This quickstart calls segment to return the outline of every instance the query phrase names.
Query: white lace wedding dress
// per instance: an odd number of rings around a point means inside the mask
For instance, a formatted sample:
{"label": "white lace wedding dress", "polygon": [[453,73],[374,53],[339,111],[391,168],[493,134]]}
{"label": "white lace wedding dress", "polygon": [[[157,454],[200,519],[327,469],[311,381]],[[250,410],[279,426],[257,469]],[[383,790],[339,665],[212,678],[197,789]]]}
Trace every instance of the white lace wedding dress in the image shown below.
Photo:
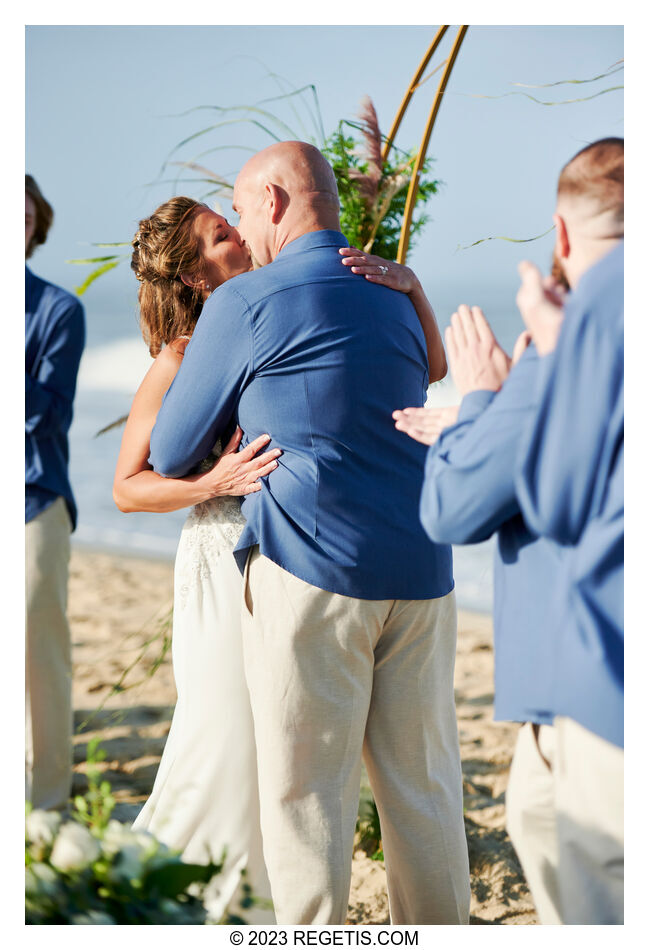
{"label": "white lace wedding dress", "polygon": [[151,795],[133,824],[135,828],[148,830],[169,846],[181,850],[186,861],[202,863],[220,860],[224,848],[228,851],[223,872],[209,883],[204,900],[212,920],[221,918],[226,909],[244,918],[247,923],[274,923],[273,911],[256,905],[242,911],[239,905],[243,870],[255,896],[270,900],[270,889],[262,852],[256,759],[252,715],[244,674],[240,619],[242,579],[232,553],[245,522],[237,498],[217,498],[192,508],[183,528],[176,556],[172,656],[178,698],[172,724]]}

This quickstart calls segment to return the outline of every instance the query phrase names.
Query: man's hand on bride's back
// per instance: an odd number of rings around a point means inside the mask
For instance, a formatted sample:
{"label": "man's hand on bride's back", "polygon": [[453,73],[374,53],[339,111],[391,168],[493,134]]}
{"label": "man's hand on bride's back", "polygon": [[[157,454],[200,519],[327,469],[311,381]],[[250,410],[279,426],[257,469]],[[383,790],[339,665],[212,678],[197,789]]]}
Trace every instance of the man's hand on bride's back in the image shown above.
{"label": "man's hand on bride's back", "polygon": [[339,249],[343,264],[351,268],[352,272],[363,276],[370,281],[407,294],[413,293],[419,286],[419,281],[413,271],[408,267],[372,254],[366,253],[354,247]]}
{"label": "man's hand on bride's back", "polygon": [[277,459],[282,453],[280,449],[273,449],[260,455],[256,455],[268,444],[271,438],[268,434],[261,435],[239,452],[238,448],[244,432],[238,426],[222,454],[211,470],[200,477],[211,497],[224,496],[241,496],[261,490],[260,478],[269,474],[278,467]]}

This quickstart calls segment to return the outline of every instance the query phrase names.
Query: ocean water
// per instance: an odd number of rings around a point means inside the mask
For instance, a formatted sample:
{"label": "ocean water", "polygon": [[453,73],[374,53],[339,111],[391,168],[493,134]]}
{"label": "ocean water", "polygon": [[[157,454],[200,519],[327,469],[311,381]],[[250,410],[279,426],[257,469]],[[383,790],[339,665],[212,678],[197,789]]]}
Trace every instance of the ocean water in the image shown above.
{"label": "ocean water", "polygon": [[[137,329],[134,298],[126,292],[93,296],[91,291],[84,300],[87,322],[87,343],[79,373],[74,418],[70,433],[70,473],[79,511],[78,527],[73,537],[73,544],[119,553],[169,559],[174,557],[186,511],[167,513],[121,513],[112,500],[113,475],[122,435],[122,427],[98,436],[97,430],[128,413],[133,395],[152,361]],[[454,548],[454,569],[458,604],[468,609],[489,611],[492,607],[493,545],[493,539],[485,543]],[[509,352],[521,328],[520,318],[505,290],[496,288],[478,298],[489,317],[498,338]],[[442,328],[448,324],[452,311],[459,301],[451,289],[429,293]],[[450,405],[457,402],[457,394],[450,379],[430,388],[427,405]],[[464,295],[468,303],[479,302]]]}

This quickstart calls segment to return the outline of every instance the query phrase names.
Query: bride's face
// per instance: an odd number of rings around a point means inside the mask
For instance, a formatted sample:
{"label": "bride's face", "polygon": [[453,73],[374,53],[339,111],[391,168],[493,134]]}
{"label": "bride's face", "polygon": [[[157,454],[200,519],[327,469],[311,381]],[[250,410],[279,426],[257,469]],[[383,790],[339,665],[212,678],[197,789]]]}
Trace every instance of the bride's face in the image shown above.
{"label": "bride's face", "polygon": [[201,277],[209,286],[211,291],[227,280],[251,269],[250,255],[237,230],[229,224],[223,216],[208,209],[200,211],[194,218],[193,230],[198,242],[202,260]]}

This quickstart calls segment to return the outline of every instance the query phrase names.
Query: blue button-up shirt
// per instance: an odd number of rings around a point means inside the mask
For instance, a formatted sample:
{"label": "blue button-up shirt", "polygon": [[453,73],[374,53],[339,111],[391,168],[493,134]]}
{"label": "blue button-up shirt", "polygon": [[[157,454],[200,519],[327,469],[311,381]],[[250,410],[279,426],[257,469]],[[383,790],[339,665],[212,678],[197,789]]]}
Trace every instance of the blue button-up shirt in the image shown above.
{"label": "blue button-up shirt", "polygon": [[565,549],[569,587],[568,611],[559,641],[555,713],[570,717],[604,738],[623,747],[623,544],[624,373],[623,358],[623,242],[584,275],[566,305],[564,322],[555,352],[542,359],[538,409],[521,444],[517,490],[522,509],[532,529],[560,544]]}
{"label": "blue button-up shirt", "polygon": [[74,530],[77,512],[68,474],[68,431],[72,420],[77,374],[85,340],[84,311],[79,301],[66,291],[36,276],[26,267],[25,284],[25,402],[26,407],[25,430],[25,519],[28,523],[59,497],[65,498]]}
{"label": "blue button-up shirt", "polygon": [[421,519],[431,538],[437,541],[457,544],[478,543],[498,532],[494,571],[495,719],[551,723],[553,719],[553,690],[556,662],[557,611],[564,595],[562,556],[559,546],[530,532],[522,518],[514,484],[514,461],[526,424],[535,412],[539,359],[533,344],[513,369],[500,392],[475,391],[464,396],[456,424],[446,429],[429,451],[421,500]]}
{"label": "blue button-up shirt", "polygon": [[365,599],[423,599],[441,597],[453,589],[451,547],[431,543],[419,522],[418,506],[426,449],[395,429],[391,414],[398,405],[423,405],[428,381],[425,339],[414,308],[408,297],[365,280],[341,265],[338,249],[347,242],[338,231],[323,230],[304,235],[288,244],[268,266],[225,282],[207,301],[177,375],[164,400],[151,437],[151,465],[161,474],[180,477],[205,457],[234,414],[243,429],[246,443],[267,431],[282,452],[278,468],[262,481],[262,491],[244,497],[243,511],[247,521],[235,554],[241,568],[251,545],[259,544],[261,553],[291,573],[321,589]]}

